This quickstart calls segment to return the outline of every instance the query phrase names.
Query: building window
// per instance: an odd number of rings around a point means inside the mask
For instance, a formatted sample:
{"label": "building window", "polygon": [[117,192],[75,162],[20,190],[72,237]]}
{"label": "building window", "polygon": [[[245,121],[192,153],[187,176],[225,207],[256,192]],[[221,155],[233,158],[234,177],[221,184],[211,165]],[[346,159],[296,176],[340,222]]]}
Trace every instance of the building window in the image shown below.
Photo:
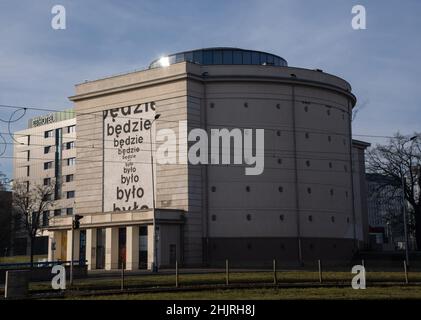
{"label": "building window", "polygon": [[247,221],[251,221],[251,214],[247,214],[246,217]]}
{"label": "building window", "polygon": [[280,221],[284,221],[284,215],[282,214],[279,216],[280,220]]}
{"label": "building window", "polygon": [[282,193],[283,191],[283,187],[281,186],[279,186],[278,191]]}
{"label": "building window", "polygon": [[310,167],[310,161],[308,160],[306,160],[306,166],[309,167]]}
{"label": "building window", "polygon": [[70,175],[66,175],[66,182],[72,182],[74,179],[74,175],[72,174],[68,174]]}
{"label": "building window", "polygon": [[67,166],[72,166],[76,164],[76,158],[74,157],[72,158],[68,158],[67,161]]}
{"label": "building window", "polygon": [[52,168],[53,166],[53,162],[51,161],[47,162],[44,162],[44,170],[47,170]]}
{"label": "building window", "polygon": [[277,136],[281,136],[281,131],[279,130],[277,130]]}
{"label": "building window", "polygon": [[214,103],[210,103],[210,108],[214,108],[215,104],[214,106]]}
{"label": "building window", "polygon": [[313,221],[313,216],[311,215],[308,216],[308,221],[311,222]]}
{"label": "building window", "polygon": [[43,186],[47,186],[51,184],[51,178],[44,178],[43,184],[45,185]]}
{"label": "building window", "polygon": [[70,125],[72,126],[68,126],[67,129],[67,133],[74,133],[76,130],[76,126],[74,125]]}
{"label": "building window", "polygon": [[216,221],[216,216],[214,213],[211,217],[212,221]]}
{"label": "building window", "polygon": [[280,104],[277,104],[276,107],[278,109],[280,109]]}
{"label": "building window", "polygon": [[67,150],[74,149],[75,147],[75,142],[73,141],[71,142],[67,142],[65,145],[65,149]]}
{"label": "building window", "polygon": [[331,218],[331,222],[334,223],[335,221],[335,217],[333,215]]}
{"label": "building window", "polygon": [[304,109],[305,112],[308,112],[308,106],[305,106]]}
{"label": "building window", "polygon": [[252,249],[252,247],[251,243],[248,243],[247,245],[247,249],[250,250]]}
{"label": "building window", "polygon": [[347,218],[347,222],[349,225],[350,221],[350,218],[348,216]]}
{"label": "building window", "polygon": [[309,139],[309,133],[307,131],[305,134],[305,138],[308,139]]}
{"label": "building window", "polygon": [[333,167],[332,162],[329,162],[329,168],[332,168]]}
{"label": "building window", "polygon": [[66,208],[66,215],[73,215],[73,208]]}
{"label": "building window", "polygon": [[27,161],[30,161],[30,150],[27,150]]}
{"label": "building window", "polygon": [[334,192],[334,190],[332,189],[330,189],[330,195],[333,196]]}
{"label": "building window", "polygon": [[246,191],[249,192],[250,192],[250,186],[246,186]]}
{"label": "building window", "polygon": [[27,138],[27,145],[29,146],[31,141],[29,140],[31,140],[30,137],[32,136],[28,135]]}
{"label": "building window", "polygon": [[45,146],[44,149],[44,154],[48,154],[51,150],[51,146]]}
{"label": "building window", "polygon": [[29,181],[27,181],[25,182],[26,186],[26,192],[29,192],[30,185]]}
{"label": "building window", "polygon": [[54,132],[52,131],[54,130],[49,130],[44,132],[44,137],[47,138],[53,137]]}
{"label": "building window", "polygon": [[212,192],[216,192],[216,187],[214,186],[212,186],[211,189]]}
{"label": "building window", "polygon": [[61,214],[61,209],[55,209],[54,212],[54,216],[60,216]]}
{"label": "building window", "polygon": [[29,176],[30,176],[30,166],[26,166],[26,175]]}
{"label": "building window", "polygon": [[330,116],[331,112],[329,108],[327,110],[327,115]]}
{"label": "building window", "polygon": [[312,191],[310,187],[308,187],[307,190],[308,194],[311,194]]}
{"label": "building window", "polygon": [[345,195],[347,199],[348,197],[348,191],[345,191]]}
{"label": "building window", "polygon": [[75,191],[67,191],[66,195],[67,199],[74,198],[75,196]]}
{"label": "building window", "polygon": [[344,171],[347,172],[347,167],[348,166],[344,165]]}
{"label": "building window", "polygon": [[330,135],[326,138],[328,138],[328,142],[331,142],[331,136]]}
{"label": "building window", "polygon": [[248,108],[248,103],[246,103],[248,102],[244,103],[244,107],[247,108]]}
{"label": "building window", "polygon": [[282,159],[280,158],[277,160],[278,164],[282,164]]}

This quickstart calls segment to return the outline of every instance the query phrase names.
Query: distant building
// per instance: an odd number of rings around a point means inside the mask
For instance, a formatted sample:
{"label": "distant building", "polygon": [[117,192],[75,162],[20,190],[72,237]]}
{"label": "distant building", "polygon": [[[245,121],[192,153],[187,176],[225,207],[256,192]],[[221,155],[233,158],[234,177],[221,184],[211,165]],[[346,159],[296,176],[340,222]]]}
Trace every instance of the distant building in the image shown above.
{"label": "distant building", "polygon": [[[48,185],[55,182],[54,207],[42,213],[42,227],[47,228],[51,217],[58,216],[73,215],[75,200],[75,192],[74,177],[76,161],[76,151],[75,147],[76,133],[76,120],[73,110],[66,110],[61,112],[56,112],[33,118],[28,121],[28,128],[15,132],[14,139],[21,144],[15,144],[14,153],[14,180],[26,183],[29,191],[30,185]],[[14,241],[15,255],[29,254],[29,242],[25,231],[19,219],[13,219],[15,237]],[[41,230],[35,244],[35,254],[47,254],[48,238]],[[66,256],[56,256],[52,259],[67,260]]]}
{"label": "distant building", "polygon": [[372,249],[384,249],[393,250],[401,246],[404,241],[402,206],[402,199],[401,190],[392,179],[386,176],[378,174],[366,174],[368,189],[368,198],[367,196],[370,244]]}

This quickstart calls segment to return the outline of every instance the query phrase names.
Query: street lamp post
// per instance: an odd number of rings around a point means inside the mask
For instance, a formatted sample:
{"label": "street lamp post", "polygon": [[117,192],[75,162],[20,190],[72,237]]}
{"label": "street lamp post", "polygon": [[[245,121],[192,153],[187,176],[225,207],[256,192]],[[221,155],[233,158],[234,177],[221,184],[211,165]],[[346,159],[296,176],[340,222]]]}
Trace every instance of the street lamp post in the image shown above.
{"label": "street lamp post", "polygon": [[152,266],[152,271],[157,273],[158,269],[158,252],[157,237],[156,220],[156,216],[155,209],[156,211],[155,197],[155,193],[154,172],[154,161],[153,154],[152,133],[153,124],[160,116],[160,114],[156,114],[151,124],[150,131],[150,153],[151,163],[152,185],[152,196],[153,218],[153,248],[154,258]]}

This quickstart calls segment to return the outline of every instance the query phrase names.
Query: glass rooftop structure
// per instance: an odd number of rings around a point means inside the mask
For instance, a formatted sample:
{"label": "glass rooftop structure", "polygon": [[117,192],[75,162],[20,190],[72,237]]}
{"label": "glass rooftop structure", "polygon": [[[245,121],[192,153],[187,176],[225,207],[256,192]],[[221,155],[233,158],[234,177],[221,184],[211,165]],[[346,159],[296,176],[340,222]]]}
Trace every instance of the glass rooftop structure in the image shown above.
{"label": "glass rooftop structure", "polygon": [[187,61],[193,63],[204,65],[258,65],[281,66],[286,66],[288,65],[286,60],[276,55],[260,51],[248,50],[236,48],[222,47],[218,47],[214,48],[207,48],[181,52],[162,57],[153,61],[149,66],[150,69],[168,66],[172,64]]}

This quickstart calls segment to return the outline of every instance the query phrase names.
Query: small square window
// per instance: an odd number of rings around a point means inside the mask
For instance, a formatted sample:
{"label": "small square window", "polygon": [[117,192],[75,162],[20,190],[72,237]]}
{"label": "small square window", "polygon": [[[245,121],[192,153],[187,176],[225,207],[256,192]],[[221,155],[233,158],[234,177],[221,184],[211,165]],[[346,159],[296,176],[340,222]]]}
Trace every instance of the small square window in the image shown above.
{"label": "small square window", "polygon": [[73,215],[73,208],[66,208],[66,215]]}
{"label": "small square window", "polygon": [[65,143],[65,149],[68,150],[75,148],[75,142],[73,141],[71,142],[69,142]]}
{"label": "small square window", "polygon": [[53,162],[51,161],[47,162],[44,162],[44,170],[47,170],[52,168],[53,166]]}
{"label": "small square window", "polygon": [[70,126],[68,126],[67,129],[67,133],[74,133],[76,130],[76,126],[74,125]]}
{"label": "small square window", "polygon": [[74,179],[74,175],[72,174],[68,174],[70,175],[66,175],[66,182],[72,182]]}
{"label": "small square window", "polygon": [[44,149],[44,154],[48,154],[51,150],[51,146],[45,146]]}
{"label": "small square window", "polygon": [[66,199],[74,198],[75,196],[75,191],[67,191],[66,197],[68,198]]}
{"label": "small square window", "polygon": [[44,137],[47,138],[53,137],[53,130],[49,130],[44,132]]}
{"label": "small square window", "polygon": [[47,186],[51,184],[51,178],[44,178],[43,184],[45,185],[43,186]]}
{"label": "small square window", "polygon": [[67,161],[67,166],[72,166],[76,164],[76,158],[74,157],[72,158],[68,158]]}

